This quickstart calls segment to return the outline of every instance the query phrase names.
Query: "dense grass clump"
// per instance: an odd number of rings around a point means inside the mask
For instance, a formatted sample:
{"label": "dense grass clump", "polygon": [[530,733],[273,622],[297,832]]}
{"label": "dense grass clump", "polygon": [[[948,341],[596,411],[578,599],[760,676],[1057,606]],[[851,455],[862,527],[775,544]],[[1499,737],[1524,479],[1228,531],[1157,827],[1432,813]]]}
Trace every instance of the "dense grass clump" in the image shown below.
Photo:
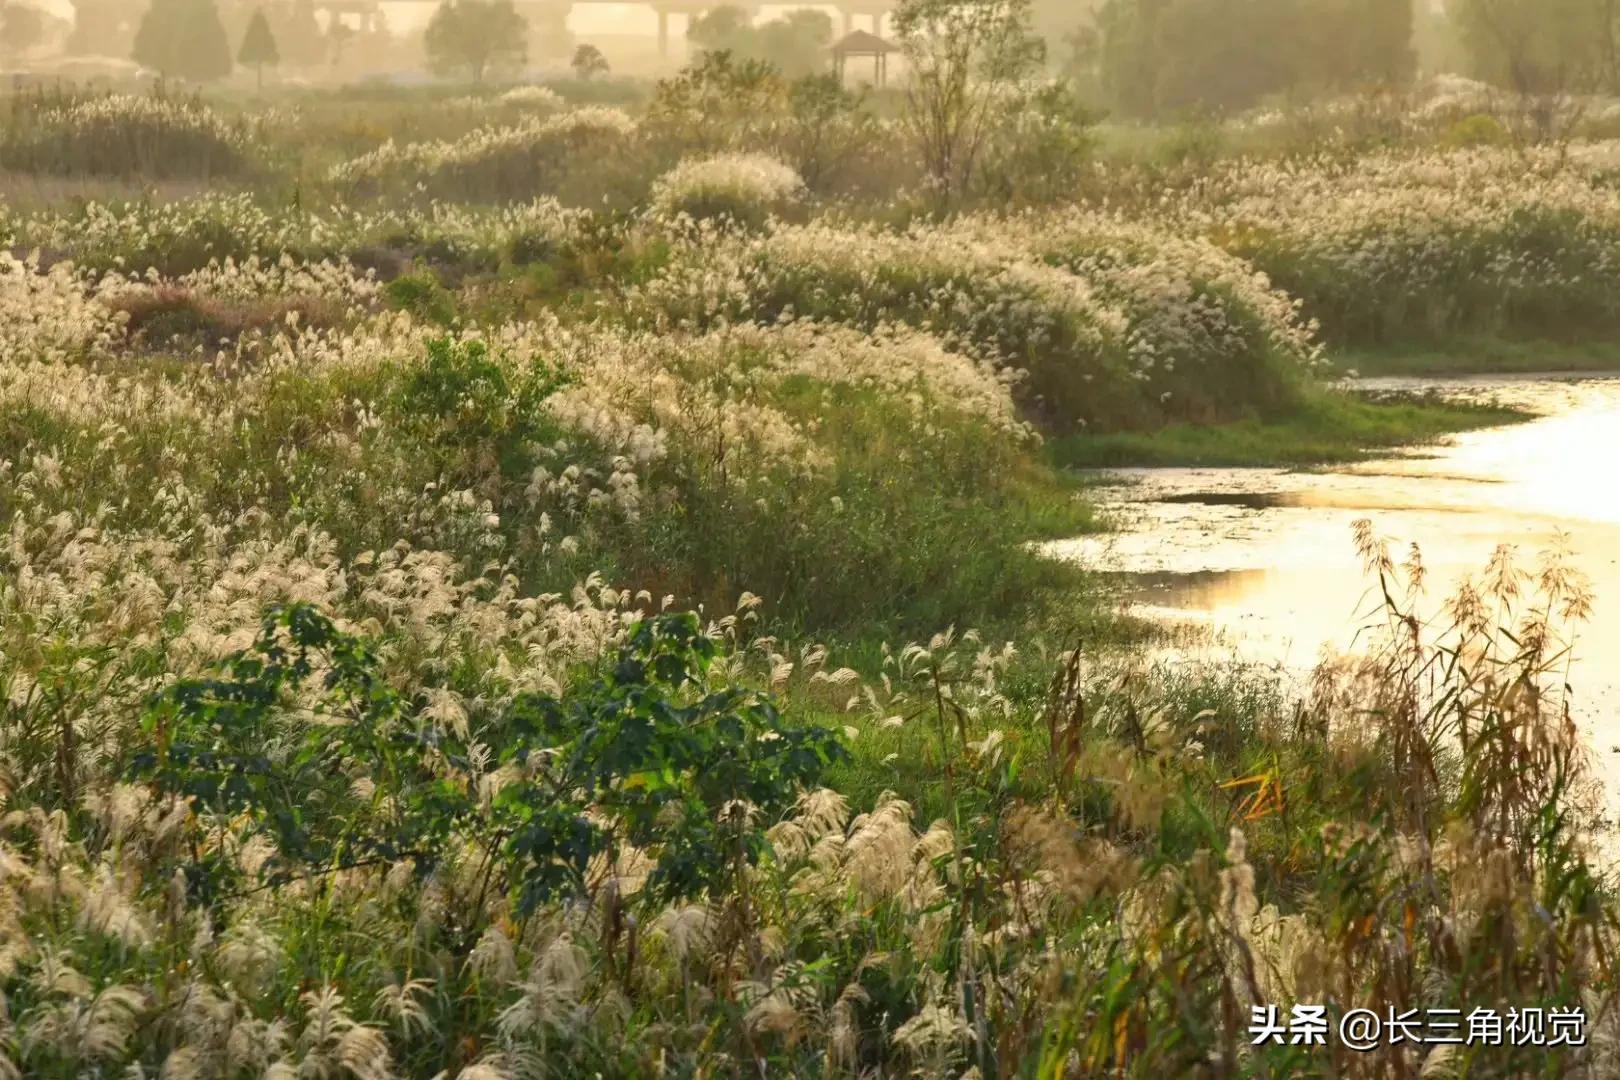
{"label": "dense grass clump", "polygon": [[542,263],[562,252],[586,227],[591,217],[586,212],[567,210],[551,198],[484,208],[440,203],[421,208],[351,208],[340,205],[316,211],[276,205],[249,195],[207,194],[169,201],[92,202],[70,209],[18,215],[10,223],[10,242],[23,251],[38,251],[53,262],[70,259],[85,272],[175,276],[197,272],[220,262],[349,260],[392,278],[415,261],[460,272],[492,270],[509,263]]}
{"label": "dense grass clump", "polygon": [[589,107],[531,119],[513,125],[484,127],[454,140],[400,145],[390,141],[374,151],[332,169],[329,181],[350,196],[371,197],[385,193],[399,196],[420,193],[430,197],[450,197],[481,201],[528,199],[554,192],[577,161],[606,153],[635,131],[634,121],[620,110],[602,107]]}
{"label": "dense grass clump", "polygon": [[1217,178],[1208,191],[1212,235],[1220,246],[1251,263],[1303,303],[1333,341],[1359,345],[1438,342],[1459,334],[1571,341],[1611,335],[1620,324],[1620,265],[1613,255],[1620,241],[1620,206],[1601,155],[1581,155],[1570,161],[1546,153],[1525,157],[1502,150],[1476,150],[1426,156],[1386,155],[1342,164],[1239,167]]}
{"label": "dense grass clump", "polygon": [[[581,335],[551,320],[508,324],[490,333],[438,328],[458,321],[452,296],[430,278],[406,275],[385,286],[346,263],[267,263],[249,258],[166,279],[105,276],[92,288],[74,285],[64,266],[46,277],[14,263],[15,320],[10,399],[29,416],[58,415],[43,431],[22,422],[0,453],[59,458],[80,506],[111,499],[129,527],[149,528],[166,519],[162,491],[179,484],[213,518],[263,514],[320,529],[346,557],[404,540],[475,566],[497,557],[533,589],[567,591],[590,568],[613,572],[663,593],[724,606],[751,589],[787,622],[829,629],[900,619],[925,625],[954,611],[990,612],[1033,582],[1053,577],[1020,547],[1033,533],[1085,527],[1087,515],[1028,453],[1033,441],[1002,375],[920,333],[896,331],[873,338],[814,324],[674,335],[596,329]],[[129,352],[202,351],[214,368],[128,390],[125,374],[44,366],[74,354],[112,361]],[[97,411],[137,432],[129,452],[160,454],[164,470],[135,474],[78,463],[72,448],[100,424]],[[36,393],[47,387],[75,404],[42,412]],[[72,322],[39,321],[32,312],[47,303]],[[142,421],[124,408],[149,409],[156,393],[166,408]],[[390,305],[412,316],[376,313]]]}
{"label": "dense grass clump", "polygon": [[1142,227],[1081,214],[1062,223],[981,221],[954,228],[918,228],[906,233],[815,226],[782,228],[760,239],[689,245],[664,275],[637,291],[637,300],[654,316],[683,322],[746,318],[768,323],[787,318],[826,319],[872,329],[897,320],[932,332],[1009,372],[1022,372],[1017,392],[1028,411],[1059,430],[1108,430],[1147,426],[1175,417],[1203,420],[1288,407],[1317,357],[1308,329],[1296,323],[1290,303],[1238,263],[1208,245],[1170,240]]}
{"label": "dense grass clump", "polygon": [[86,97],[47,95],[12,103],[9,118],[0,132],[0,162],[8,169],[39,173],[160,179],[180,177],[202,179],[240,175],[252,167],[254,156],[246,126],[226,120],[199,100],[166,95],[160,91],[147,96],[113,95]]}
{"label": "dense grass clump", "polygon": [[792,168],[763,155],[731,154],[685,162],[658,180],[651,195],[651,209],[672,220],[683,216],[699,222],[717,220],[748,228],[760,228],[774,215],[792,206],[804,195],[804,182]]}
{"label": "dense grass clump", "polygon": [[7,252],[0,252],[0,352],[22,361],[51,363],[105,356],[122,337],[122,328],[113,312],[93,299],[65,265],[42,269],[37,258],[21,260]]}

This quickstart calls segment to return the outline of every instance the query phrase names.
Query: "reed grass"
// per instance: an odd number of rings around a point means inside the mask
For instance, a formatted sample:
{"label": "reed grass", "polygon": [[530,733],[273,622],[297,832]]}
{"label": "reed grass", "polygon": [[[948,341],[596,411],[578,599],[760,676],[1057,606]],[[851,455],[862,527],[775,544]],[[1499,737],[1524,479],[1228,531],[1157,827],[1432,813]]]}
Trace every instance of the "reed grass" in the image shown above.
{"label": "reed grass", "polygon": [[[769,153],[805,174],[815,136],[773,82],[747,121],[611,92],[635,117],[553,98],[375,91],[297,94],[250,118],[243,103],[11,100],[0,157],[25,190],[0,222],[0,1077],[734,1076],[1609,1076],[1620,1072],[1615,955],[1620,897],[1592,849],[1601,823],[1563,669],[1592,598],[1558,551],[1528,568],[1503,551],[1454,597],[1429,596],[1420,553],[1392,554],[1366,523],[1353,536],[1380,604],[1359,657],[1327,660],[1303,688],[1264,670],[1168,666],[1081,572],[1036,558],[1031,541],[1101,528],[1065,464],[1329,459],[1511,415],[1432,402],[1376,405],[1324,391],[1321,337],[1381,343],[1497,311],[1496,331],[1607,328],[1609,197],[1598,147],[1537,173],[1522,215],[1468,193],[1521,167],[1490,149],[1267,164],[1178,161],[1091,177],[1110,205],[935,219],[920,213],[904,160],[851,185],[839,170],[881,150],[892,116],[838,117],[808,192]],[[1335,1019],[1352,1009],[1584,1008],[1589,1038],[1580,1047],[1387,1045],[1369,1054],[1251,1040],[1252,1010],[1315,1003]],[[1430,257],[1380,278],[1336,240],[1405,253],[1408,226],[1435,240]],[[116,134],[97,118],[122,109],[145,124]],[[1271,198],[1323,229],[1277,223]],[[795,225],[764,212],[791,197]]]}

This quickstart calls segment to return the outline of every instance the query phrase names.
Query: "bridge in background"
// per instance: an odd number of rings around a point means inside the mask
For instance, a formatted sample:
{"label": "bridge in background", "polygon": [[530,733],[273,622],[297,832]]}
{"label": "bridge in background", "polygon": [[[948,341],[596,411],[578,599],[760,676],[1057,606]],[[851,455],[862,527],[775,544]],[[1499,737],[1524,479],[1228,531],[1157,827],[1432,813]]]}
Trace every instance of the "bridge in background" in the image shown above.
{"label": "bridge in background", "polygon": [[[660,53],[668,54],[670,42],[671,15],[680,15],[691,18],[723,6],[739,7],[753,17],[765,6],[764,0],[648,0],[515,0],[517,9],[537,25],[559,25],[576,6],[624,3],[650,8],[657,16]],[[870,16],[872,33],[881,34],[883,18],[897,6],[899,0],[831,0],[824,4],[807,4],[802,6],[831,6],[841,12],[845,34],[853,30],[857,16]],[[381,17],[381,0],[316,0],[315,7],[334,17],[357,17],[361,29],[374,29]],[[394,3],[439,3],[441,0],[389,0]],[[790,2],[772,6],[793,6]]]}

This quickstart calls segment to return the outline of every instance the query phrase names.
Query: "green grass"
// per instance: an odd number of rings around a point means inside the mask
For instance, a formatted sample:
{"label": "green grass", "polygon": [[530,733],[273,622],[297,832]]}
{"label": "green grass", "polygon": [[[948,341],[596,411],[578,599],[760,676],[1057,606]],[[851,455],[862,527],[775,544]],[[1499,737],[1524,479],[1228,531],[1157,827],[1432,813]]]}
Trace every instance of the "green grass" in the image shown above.
{"label": "green grass", "polygon": [[1355,461],[1383,448],[1432,442],[1454,432],[1523,421],[1529,413],[1497,405],[1448,402],[1429,396],[1374,400],[1340,392],[1324,392],[1314,396],[1296,412],[1278,420],[1249,419],[1217,425],[1172,425],[1155,431],[1074,436],[1052,441],[1049,450],[1054,462],[1064,467],[1079,468],[1206,466],[1210,467],[1300,466]]}
{"label": "green grass", "polygon": [[1485,374],[1538,374],[1576,372],[1620,372],[1620,342],[1596,339],[1577,343],[1483,339],[1454,341],[1441,346],[1401,347],[1354,350],[1344,353],[1339,360],[1340,367],[1367,376],[1451,376]]}

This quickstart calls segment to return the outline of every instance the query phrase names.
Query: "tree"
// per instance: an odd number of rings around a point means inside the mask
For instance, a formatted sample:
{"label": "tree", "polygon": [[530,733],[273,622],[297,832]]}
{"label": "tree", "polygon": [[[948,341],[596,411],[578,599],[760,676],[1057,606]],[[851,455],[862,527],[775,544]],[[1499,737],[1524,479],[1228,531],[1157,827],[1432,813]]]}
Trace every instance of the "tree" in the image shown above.
{"label": "tree", "polygon": [[284,0],[270,12],[270,25],[283,62],[296,67],[311,68],[319,65],[327,58],[327,45],[315,13],[314,0],[294,0],[289,4]]}
{"label": "tree", "polygon": [[39,44],[45,36],[45,21],[43,13],[37,8],[30,5],[13,2],[0,7],[0,56],[21,56]]}
{"label": "tree", "polygon": [[738,148],[763,124],[781,115],[787,99],[787,85],[776,70],[762,61],[736,58],[730,51],[703,52],[697,60],[676,76],[658,82],[647,112],[648,127],[657,139],[668,139],[683,155]]}
{"label": "tree", "polygon": [[1371,86],[1403,85],[1416,73],[1412,0],[1108,0],[1096,15],[1094,40],[1082,42],[1095,62],[1097,80],[1105,96],[1122,112],[1143,117],[1250,108],[1269,97],[1349,91]]}
{"label": "tree", "polygon": [[481,83],[492,67],[516,67],[526,63],[528,23],[515,11],[511,0],[443,0],[424,33],[424,44],[431,67],[440,75],[464,70],[475,83]]}
{"label": "tree", "polygon": [[133,57],[136,61],[165,75],[199,82],[219,79],[229,75],[233,68],[230,46],[214,0],[153,0],[136,34]]}
{"label": "tree", "polygon": [[610,69],[609,63],[603,53],[594,45],[586,43],[578,46],[573,55],[571,66],[577,78],[583,81],[588,81],[600,75],[606,75]]}
{"label": "tree", "polygon": [[803,77],[827,71],[827,57],[834,38],[834,25],[831,17],[823,11],[800,9],[769,21],[755,28],[759,58],[773,64],[788,77]]}
{"label": "tree", "polygon": [[73,0],[74,13],[73,28],[66,45],[66,51],[71,55],[125,56],[129,54],[133,37],[133,19],[128,5],[122,0]]}
{"label": "tree", "polygon": [[941,206],[947,206],[971,187],[982,151],[998,125],[1019,108],[1019,91],[1045,60],[1044,44],[1030,30],[1030,0],[902,0],[894,21],[910,71],[903,122],[918,151]]}
{"label": "tree", "polygon": [[695,17],[690,21],[686,36],[691,43],[706,53],[728,52],[743,57],[751,40],[751,21],[747,13],[737,6],[721,5]]}
{"label": "tree", "polygon": [[1417,71],[1415,6],[1411,0],[1315,0],[1323,8],[1322,17],[1313,22],[1318,31],[1312,42],[1311,58],[1323,64],[1332,81],[1341,88],[1371,83],[1395,87],[1410,83]]}
{"label": "tree", "polygon": [[246,30],[238,57],[238,63],[255,69],[259,90],[263,88],[263,70],[265,66],[277,66],[280,62],[279,50],[264,12],[261,7],[255,13]]}
{"label": "tree", "polygon": [[1165,62],[1158,68],[1154,96],[1157,108],[1179,113],[1246,109],[1295,85],[1310,23],[1304,5],[1297,0],[1172,0],[1158,22],[1156,49]]}
{"label": "tree", "polygon": [[850,91],[838,75],[827,73],[798,79],[788,88],[788,119],[780,127],[773,147],[793,166],[813,193],[826,193],[847,177],[860,171],[862,156],[881,144],[881,130],[872,114],[865,108],[865,93]]}
{"label": "tree", "polygon": [[1477,75],[1522,95],[1542,95],[1589,87],[1611,76],[1613,16],[1609,0],[1453,0],[1448,10],[1460,30]]}
{"label": "tree", "polygon": [[1102,0],[1032,0],[1031,23],[1034,32],[1046,40],[1049,57],[1057,61],[1063,57],[1065,47],[1075,39],[1092,30]]}
{"label": "tree", "polygon": [[693,20],[688,30],[688,40],[705,53],[728,52],[740,59],[765,62],[792,79],[818,73],[826,69],[826,55],[833,38],[833,22],[823,11],[798,10],[756,26],[747,13],[736,6],[720,6]]}
{"label": "tree", "polygon": [[347,44],[358,34],[355,30],[340,20],[334,18],[329,26],[326,37],[327,44],[325,50],[331,59],[331,65],[335,68],[341,64]]}
{"label": "tree", "polygon": [[1158,114],[1158,90],[1161,56],[1159,28],[1168,0],[1108,0],[1097,16],[1098,38],[1096,56],[1099,69],[1098,78],[1105,97],[1125,114],[1140,117],[1152,117]]}
{"label": "tree", "polygon": [[1448,10],[1458,27],[1477,75],[1512,92],[1518,98],[1522,134],[1539,141],[1568,136],[1584,112],[1582,96],[1616,84],[1615,5],[1611,0],[1453,0]]}

